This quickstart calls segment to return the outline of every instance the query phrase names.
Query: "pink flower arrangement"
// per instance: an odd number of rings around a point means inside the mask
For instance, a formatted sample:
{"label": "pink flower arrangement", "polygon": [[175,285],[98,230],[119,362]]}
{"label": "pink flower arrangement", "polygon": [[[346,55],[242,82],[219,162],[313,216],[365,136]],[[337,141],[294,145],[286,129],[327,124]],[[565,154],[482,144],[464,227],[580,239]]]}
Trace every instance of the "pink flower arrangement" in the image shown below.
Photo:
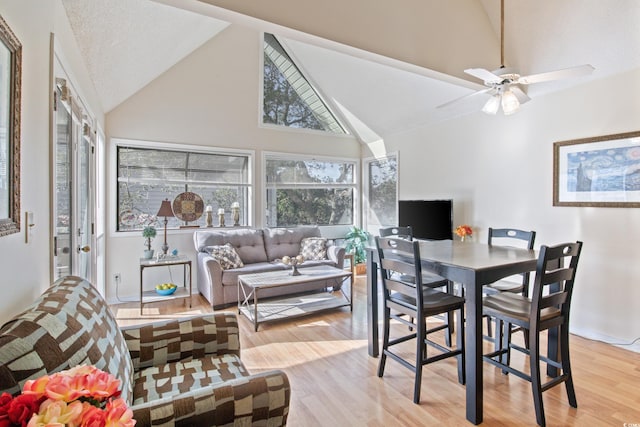
{"label": "pink flower arrangement", "polygon": [[465,224],[466,225],[461,225],[457,227],[456,227],[455,231],[456,235],[457,235],[463,239],[468,236],[469,237],[473,236],[473,231],[471,227],[470,226]]}
{"label": "pink flower arrangement", "polygon": [[120,381],[110,374],[91,366],[83,365],[26,382],[20,395],[14,397],[6,392],[0,395],[0,427],[31,427],[54,426],[87,427],[133,427],[135,422],[132,411],[120,396]]}

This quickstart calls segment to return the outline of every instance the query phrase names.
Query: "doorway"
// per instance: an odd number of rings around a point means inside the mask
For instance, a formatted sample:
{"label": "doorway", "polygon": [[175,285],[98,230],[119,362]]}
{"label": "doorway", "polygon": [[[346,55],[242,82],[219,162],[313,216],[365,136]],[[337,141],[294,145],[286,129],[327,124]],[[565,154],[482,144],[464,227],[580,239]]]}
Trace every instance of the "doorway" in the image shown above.
{"label": "doorway", "polygon": [[52,280],[69,275],[79,276],[96,285],[96,263],[95,203],[96,127],[95,122],[67,77],[62,66],[56,57],[54,69],[53,113],[52,176],[52,252]]}

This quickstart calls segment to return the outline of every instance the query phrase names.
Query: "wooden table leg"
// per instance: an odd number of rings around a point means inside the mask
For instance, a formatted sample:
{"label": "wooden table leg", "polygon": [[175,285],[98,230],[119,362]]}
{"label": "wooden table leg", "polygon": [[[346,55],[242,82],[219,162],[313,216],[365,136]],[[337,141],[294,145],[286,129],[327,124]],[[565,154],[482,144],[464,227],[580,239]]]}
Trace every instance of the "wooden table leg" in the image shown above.
{"label": "wooden table leg", "polygon": [[466,329],[465,333],[466,377],[466,416],[467,420],[476,425],[482,423],[483,417],[483,373],[482,344],[482,293],[481,289],[477,289],[474,278],[474,283],[468,283],[465,288],[466,296]]}

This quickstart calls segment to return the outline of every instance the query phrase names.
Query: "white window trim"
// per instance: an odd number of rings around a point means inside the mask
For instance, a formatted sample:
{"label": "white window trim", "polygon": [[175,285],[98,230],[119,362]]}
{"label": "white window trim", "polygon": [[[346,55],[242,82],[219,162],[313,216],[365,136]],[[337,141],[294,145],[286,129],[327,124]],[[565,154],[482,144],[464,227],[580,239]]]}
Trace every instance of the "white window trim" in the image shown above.
{"label": "white window trim", "polygon": [[[369,182],[370,177],[369,170],[369,165],[373,162],[392,157],[396,158],[398,174],[396,181],[396,201],[399,201],[400,197],[399,193],[400,183],[400,158],[398,150],[393,152],[389,152],[384,155],[372,157],[363,158],[363,165],[362,169],[363,173],[362,180],[363,190],[362,194],[363,202],[363,212],[366,212],[370,210],[370,205],[368,197],[369,191]],[[377,235],[379,231],[378,229],[371,229],[372,225],[368,223],[367,216],[363,215],[362,221],[363,229]],[[398,206],[396,202],[396,219],[398,216]]]}
{"label": "white window trim", "polygon": [[[248,224],[255,224],[255,150],[249,150],[225,148],[211,146],[204,146],[166,142],[117,138],[112,137],[109,141],[109,166],[110,176],[108,181],[109,189],[109,198],[110,212],[107,216],[109,224],[109,237],[130,237],[132,232],[139,233],[139,231],[117,231],[117,216],[117,181],[118,177],[117,164],[117,147],[124,146],[139,148],[147,148],[165,150],[188,151],[196,153],[230,155],[247,155],[249,159],[248,171],[249,175],[248,180],[249,184],[248,195],[249,193],[247,210],[248,216]],[[194,229],[168,229],[168,234],[179,234],[192,233]]]}
{"label": "white window trim", "polygon": [[292,132],[322,135],[329,135],[341,138],[345,138],[353,140],[357,139],[353,130],[349,125],[349,121],[343,115],[341,109],[336,107],[335,103],[328,101],[328,99],[309,75],[287,45],[286,47],[286,42],[273,32],[268,32],[275,36],[299,69],[309,84],[314,90],[318,96],[327,107],[341,126],[346,132],[342,134],[323,130],[291,127],[267,123],[264,123],[263,118],[264,113],[263,109],[264,91],[264,36],[265,32],[259,32],[258,48],[259,55],[258,92],[258,127],[263,129]]}
{"label": "white window trim", "polygon": [[[354,198],[355,203],[353,216],[357,226],[361,223],[361,209],[362,201],[360,196],[362,187],[360,178],[361,174],[361,160],[358,158],[351,158],[289,153],[285,152],[262,151],[261,166],[262,175],[261,180],[260,197],[262,209],[260,216],[260,220],[262,224],[267,224],[264,212],[267,204],[266,195],[267,188],[266,171],[266,161],[268,156],[277,157],[281,159],[296,160],[332,161],[337,162],[353,162],[355,166],[354,174],[356,194]],[[345,234],[350,226],[340,225],[335,225],[331,226],[320,226],[323,236],[330,237],[339,237]],[[339,185],[344,187],[344,184]]]}

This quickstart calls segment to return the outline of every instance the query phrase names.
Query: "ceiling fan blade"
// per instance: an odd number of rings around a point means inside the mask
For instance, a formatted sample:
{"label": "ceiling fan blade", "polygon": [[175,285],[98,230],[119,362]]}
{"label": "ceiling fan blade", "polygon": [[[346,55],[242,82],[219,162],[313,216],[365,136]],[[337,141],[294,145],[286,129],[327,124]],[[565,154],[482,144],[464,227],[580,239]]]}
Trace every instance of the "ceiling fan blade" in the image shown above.
{"label": "ceiling fan blade", "polygon": [[451,101],[447,102],[436,107],[436,108],[440,109],[441,108],[445,108],[463,101],[478,96],[476,95],[484,94],[495,89],[491,88],[488,88],[482,90],[471,93],[455,99]]}
{"label": "ceiling fan blade", "polygon": [[521,104],[523,104],[531,100],[531,98],[523,92],[520,88],[513,86],[510,89],[514,94],[520,103]]}
{"label": "ceiling fan blade", "polygon": [[589,64],[573,67],[554,71],[520,77],[516,83],[523,84],[529,84],[542,82],[572,77],[576,77],[586,75],[591,73],[594,71],[594,67]]}
{"label": "ceiling fan blade", "polygon": [[472,68],[470,69],[465,69],[464,72],[481,80],[485,82],[494,83],[498,83],[504,80],[500,77],[485,69],[479,68]]}

